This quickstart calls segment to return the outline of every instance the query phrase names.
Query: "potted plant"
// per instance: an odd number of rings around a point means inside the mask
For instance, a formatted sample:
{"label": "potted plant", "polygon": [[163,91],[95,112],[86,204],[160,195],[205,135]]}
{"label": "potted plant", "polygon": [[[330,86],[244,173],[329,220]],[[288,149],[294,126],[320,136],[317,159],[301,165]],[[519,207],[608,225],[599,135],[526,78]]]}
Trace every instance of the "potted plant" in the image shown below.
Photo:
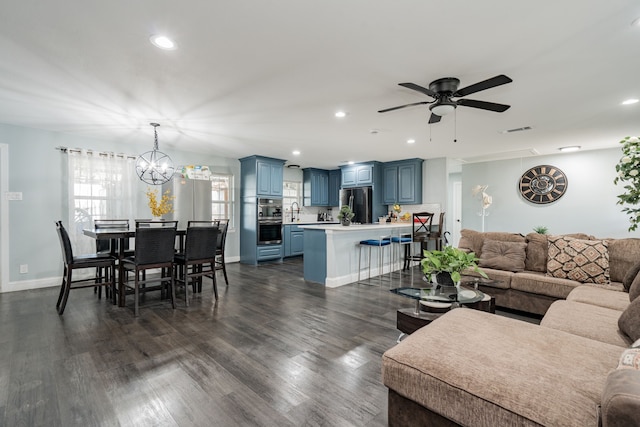
{"label": "potted plant", "polygon": [[349,207],[348,205],[343,205],[340,210],[337,216],[337,218],[341,221],[343,226],[348,226],[351,224],[351,220],[355,215]]}
{"label": "potted plant", "polygon": [[539,234],[540,234],[544,235],[548,233],[548,228],[544,226],[537,226],[533,228],[533,231]]}
{"label": "potted plant", "polygon": [[477,264],[479,260],[474,252],[466,252],[460,249],[449,246],[447,246],[441,251],[436,250],[428,251],[423,251],[424,257],[421,261],[421,268],[426,277],[434,279],[433,281],[439,284],[447,286],[453,286],[461,280],[461,273],[468,268],[478,273],[484,278],[488,278],[485,272],[480,269]]}

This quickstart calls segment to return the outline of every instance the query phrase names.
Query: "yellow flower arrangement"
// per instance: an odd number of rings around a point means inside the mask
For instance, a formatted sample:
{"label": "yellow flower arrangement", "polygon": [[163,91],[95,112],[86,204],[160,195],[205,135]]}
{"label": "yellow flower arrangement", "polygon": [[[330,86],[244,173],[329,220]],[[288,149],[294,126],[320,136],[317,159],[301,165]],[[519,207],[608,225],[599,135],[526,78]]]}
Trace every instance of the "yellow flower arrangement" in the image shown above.
{"label": "yellow flower arrangement", "polygon": [[173,204],[170,202],[176,197],[170,195],[170,190],[167,190],[162,196],[158,204],[157,197],[158,193],[156,189],[151,190],[150,188],[147,188],[146,194],[148,198],[148,206],[150,207],[152,215],[155,217],[159,217],[165,214],[173,212]]}

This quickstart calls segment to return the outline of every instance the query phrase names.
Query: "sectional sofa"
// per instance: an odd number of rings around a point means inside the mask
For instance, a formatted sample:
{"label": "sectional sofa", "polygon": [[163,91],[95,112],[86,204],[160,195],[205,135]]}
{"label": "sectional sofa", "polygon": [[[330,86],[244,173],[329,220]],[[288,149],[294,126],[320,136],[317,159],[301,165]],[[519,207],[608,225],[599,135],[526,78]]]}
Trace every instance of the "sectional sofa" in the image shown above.
{"label": "sectional sofa", "polygon": [[[546,237],[546,272],[532,270],[512,271],[489,267],[516,260],[521,266],[521,245],[502,245],[484,242],[514,241],[525,245],[524,261],[527,266],[527,245],[543,238],[502,233],[465,233],[472,240],[459,243],[475,250],[481,237],[480,257],[490,277],[500,277],[509,282],[486,291],[496,295],[498,305],[545,315],[538,325],[467,308],[454,309],[412,334],[383,355],[382,380],[389,390],[389,426],[640,426],[640,347],[640,325],[640,247],[637,239],[601,240],[582,235]],[[535,253],[529,252],[529,267],[535,267]],[[612,260],[608,269],[602,257]]]}

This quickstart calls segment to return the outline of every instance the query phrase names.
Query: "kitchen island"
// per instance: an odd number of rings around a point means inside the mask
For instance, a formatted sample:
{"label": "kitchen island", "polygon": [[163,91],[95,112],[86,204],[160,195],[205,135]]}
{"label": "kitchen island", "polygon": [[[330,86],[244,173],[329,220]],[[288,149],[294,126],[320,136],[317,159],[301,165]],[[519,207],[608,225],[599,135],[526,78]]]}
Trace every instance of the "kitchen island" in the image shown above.
{"label": "kitchen island", "polygon": [[[304,230],[304,280],[323,284],[328,287],[336,287],[357,281],[358,275],[358,263],[359,249],[358,244],[361,240],[372,239],[378,239],[382,236],[397,236],[401,233],[411,233],[412,229],[411,222],[400,222],[396,223],[353,224],[349,226],[343,226],[339,224],[323,225],[300,225]],[[377,256],[372,256],[372,276],[381,272]],[[382,273],[389,273],[388,253],[383,264]],[[363,265],[362,278],[366,278],[368,273],[364,268],[367,255],[363,254]],[[402,267],[402,262],[397,258],[392,266],[394,270]],[[391,250],[395,249],[394,243]]]}

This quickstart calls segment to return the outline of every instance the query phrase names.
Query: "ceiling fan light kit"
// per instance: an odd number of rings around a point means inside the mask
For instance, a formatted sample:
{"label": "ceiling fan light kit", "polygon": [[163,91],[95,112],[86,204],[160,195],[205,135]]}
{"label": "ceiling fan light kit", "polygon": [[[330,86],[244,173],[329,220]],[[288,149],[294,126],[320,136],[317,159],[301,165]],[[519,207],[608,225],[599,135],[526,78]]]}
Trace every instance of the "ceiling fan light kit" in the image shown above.
{"label": "ceiling fan light kit", "polygon": [[499,75],[494,77],[474,84],[458,90],[459,79],[452,77],[447,77],[435,80],[430,83],[428,88],[412,83],[399,83],[399,85],[419,92],[435,99],[432,101],[423,101],[380,110],[377,112],[382,113],[413,106],[429,104],[429,108],[431,112],[431,116],[429,120],[429,124],[439,122],[442,116],[449,114],[455,110],[457,106],[464,106],[496,112],[503,112],[511,107],[508,105],[477,100],[465,99],[455,100],[451,98],[460,98],[481,91],[512,82],[510,78],[505,75]]}

